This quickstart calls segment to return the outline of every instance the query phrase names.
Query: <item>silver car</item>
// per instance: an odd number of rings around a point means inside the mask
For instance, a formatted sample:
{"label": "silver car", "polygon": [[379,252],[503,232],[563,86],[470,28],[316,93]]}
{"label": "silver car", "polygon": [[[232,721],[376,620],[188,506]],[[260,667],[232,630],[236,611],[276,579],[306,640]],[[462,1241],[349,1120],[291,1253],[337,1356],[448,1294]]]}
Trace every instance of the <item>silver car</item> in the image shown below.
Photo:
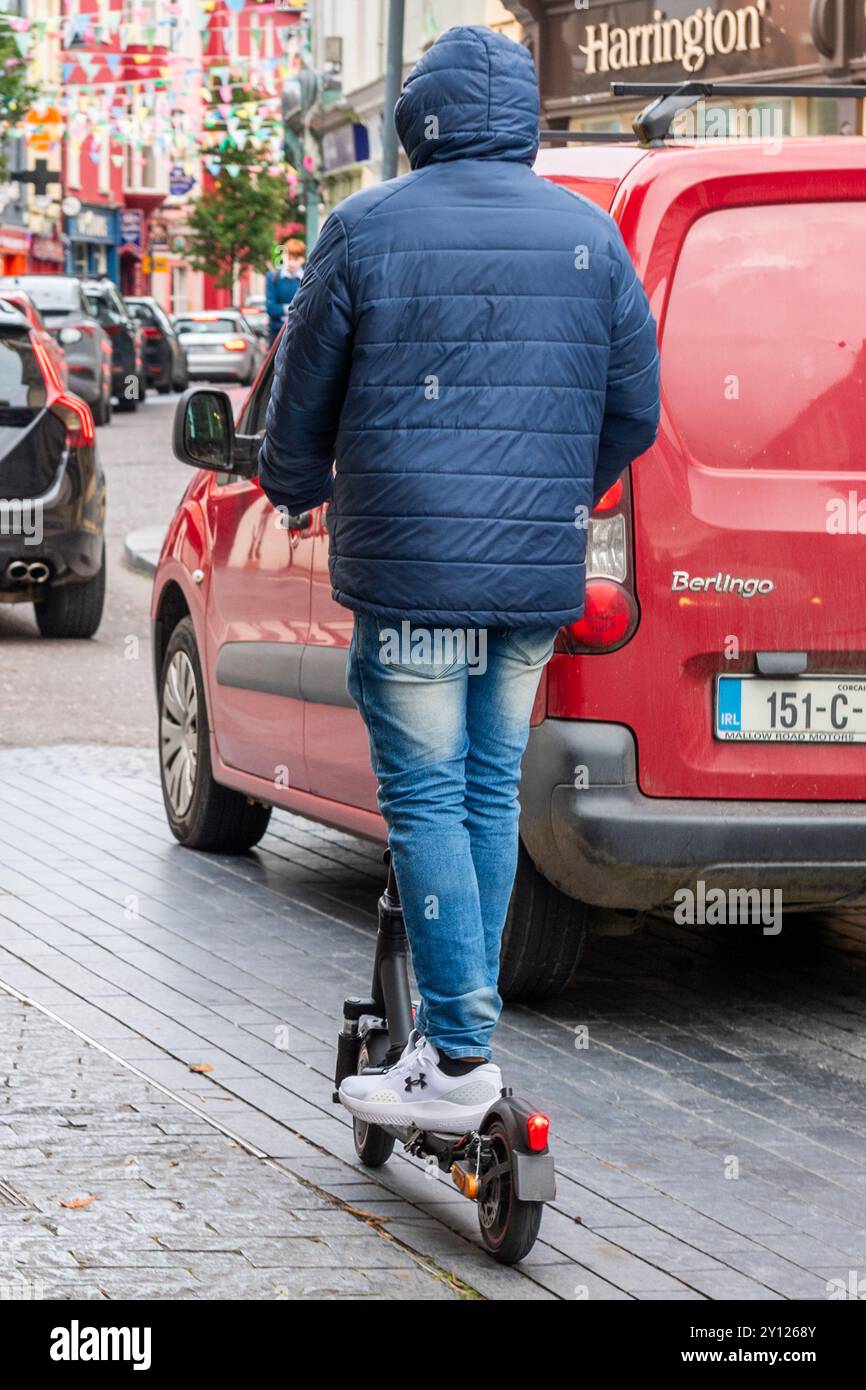
{"label": "silver car", "polygon": [[179,314],[175,319],[175,328],[182,346],[186,352],[189,376],[193,380],[229,380],[251,385],[257,373],[266,352],[261,339],[240,311],[233,309],[226,309]]}
{"label": "silver car", "polygon": [[70,388],[90,405],[96,425],[108,424],[111,418],[112,371],[112,340],[94,315],[78,278],[61,274],[25,274],[16,276],[0,276],[0,297],[4,289],[26,291],[40,314],[47,330],[62,345],[68,364]]}

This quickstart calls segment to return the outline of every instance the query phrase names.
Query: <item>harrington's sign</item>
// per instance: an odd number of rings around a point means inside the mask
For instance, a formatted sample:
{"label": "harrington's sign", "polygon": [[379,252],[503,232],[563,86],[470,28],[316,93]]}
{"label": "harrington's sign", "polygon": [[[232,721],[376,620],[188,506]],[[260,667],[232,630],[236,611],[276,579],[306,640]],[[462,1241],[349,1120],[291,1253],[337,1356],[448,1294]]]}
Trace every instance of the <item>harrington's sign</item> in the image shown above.
{"label": "harrington's sign", "polygon": [[585,75],[679,64],[686,73],[693,74],[700,72],[708,58],[761,49],[764,39],[762,27],[766,16],[767,0],[755,0],[737,8],[722,8],[714,11],[709,6],[698,8],[684,18],[667,18],[662,10],[653,10],[651,22],[626,26],[611,25],[607,22],[588,24],[579,50],[586,58]]}

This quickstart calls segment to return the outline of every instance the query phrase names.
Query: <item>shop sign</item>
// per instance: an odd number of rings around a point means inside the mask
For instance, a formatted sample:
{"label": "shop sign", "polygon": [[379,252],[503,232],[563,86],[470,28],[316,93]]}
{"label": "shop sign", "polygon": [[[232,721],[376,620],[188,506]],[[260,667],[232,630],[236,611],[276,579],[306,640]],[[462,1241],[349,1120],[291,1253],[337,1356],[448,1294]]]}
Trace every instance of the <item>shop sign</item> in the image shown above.
{"label": "shop sign", "polygon": [[30,249],[31,236],[28,230],[19,227],[11,226],[0,227],[0,252],[8,254],[24,254]]}
{"label": "shop sign", "polygon": [[95,242],[113,242],[114,238],[112,234],[112,218],[110,213],[97,208],[84,206],[77,216],[69,219],[68,233],[71,240]]}
{"label": "shop sign", "polygon": [[124,245],[141,247],[143,243],[143,214],[141,210],[131,209],[124,209],[119,212],[119,221],[120,241]]}
{"label": "shop sign", "polygon": [[586,75],[656,67],[678,63],[687,74],[699,73],[709,57],[742,54],[761,49],[764,43],[763,25],[767,11],[767,0],[757,0],[738,8],[724,8],[714,11],[708,7],[696,9],[684,18],[665,18],[661,10],[654,10],[650,22],[625,27],[604,23],[587,25],[579,50],[586,58]]}
{"label": "shop sign", "polygon": [[[722,0],[701,4],[699,0],[654,0],[594,0],[566,7],[561,0],[538,0],[544,23],[543,99],[546,107],[568,109],[587,95],[608,95],[611,80],[676,82],[696,78],[707,81],[727,76],[759,81],[762,73],[818,65],[819,57],[810,36],[810,0]],[[858,42],[866,43],[864,5],[857,6]],[[525,7],[514,2],[509,7],[519,12]]]}
{"label": "shop sign", "polygon": [[44,237],[34,237],[31,243],[30,251],[33,259],[58,263],[63,263],[65,259],[63,247],[59,241]]}

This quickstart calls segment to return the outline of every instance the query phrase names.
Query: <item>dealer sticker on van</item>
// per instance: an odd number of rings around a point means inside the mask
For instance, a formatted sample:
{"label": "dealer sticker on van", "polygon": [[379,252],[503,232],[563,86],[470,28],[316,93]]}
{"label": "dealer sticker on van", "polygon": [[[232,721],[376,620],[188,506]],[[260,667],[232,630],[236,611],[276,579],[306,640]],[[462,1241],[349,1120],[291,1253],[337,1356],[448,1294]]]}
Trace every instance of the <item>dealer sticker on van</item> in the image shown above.
{"label": "dealer sticker on van", "polygon": [[757,676],[720,676],[716,677],[715,720],[715,737],[730,741],[853,743],[866,743],[866,676],[821,675],[781,679],[769,679]]}

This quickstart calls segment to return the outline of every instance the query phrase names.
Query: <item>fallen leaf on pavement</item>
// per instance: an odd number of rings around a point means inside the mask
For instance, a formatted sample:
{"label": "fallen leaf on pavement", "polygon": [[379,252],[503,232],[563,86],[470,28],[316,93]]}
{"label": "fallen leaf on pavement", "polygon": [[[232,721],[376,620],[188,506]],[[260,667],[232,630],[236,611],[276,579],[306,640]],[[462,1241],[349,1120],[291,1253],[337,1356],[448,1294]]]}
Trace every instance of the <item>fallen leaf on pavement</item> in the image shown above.
{"label": "fallen leaf on pavement", "polygon": [[67,1200],[62,1200],[59,1204],[62,1208],[71,1209],[79,1209],[86,1208],[96,1200],[94,1194],[79,1194]]}
{"label": "fallen leaf on pavement", "polygon": [[189,1064],[189,1071],[195,1073],[208,1073],[214,1070],[213,1064],[199,1063],[201,1064]]}

